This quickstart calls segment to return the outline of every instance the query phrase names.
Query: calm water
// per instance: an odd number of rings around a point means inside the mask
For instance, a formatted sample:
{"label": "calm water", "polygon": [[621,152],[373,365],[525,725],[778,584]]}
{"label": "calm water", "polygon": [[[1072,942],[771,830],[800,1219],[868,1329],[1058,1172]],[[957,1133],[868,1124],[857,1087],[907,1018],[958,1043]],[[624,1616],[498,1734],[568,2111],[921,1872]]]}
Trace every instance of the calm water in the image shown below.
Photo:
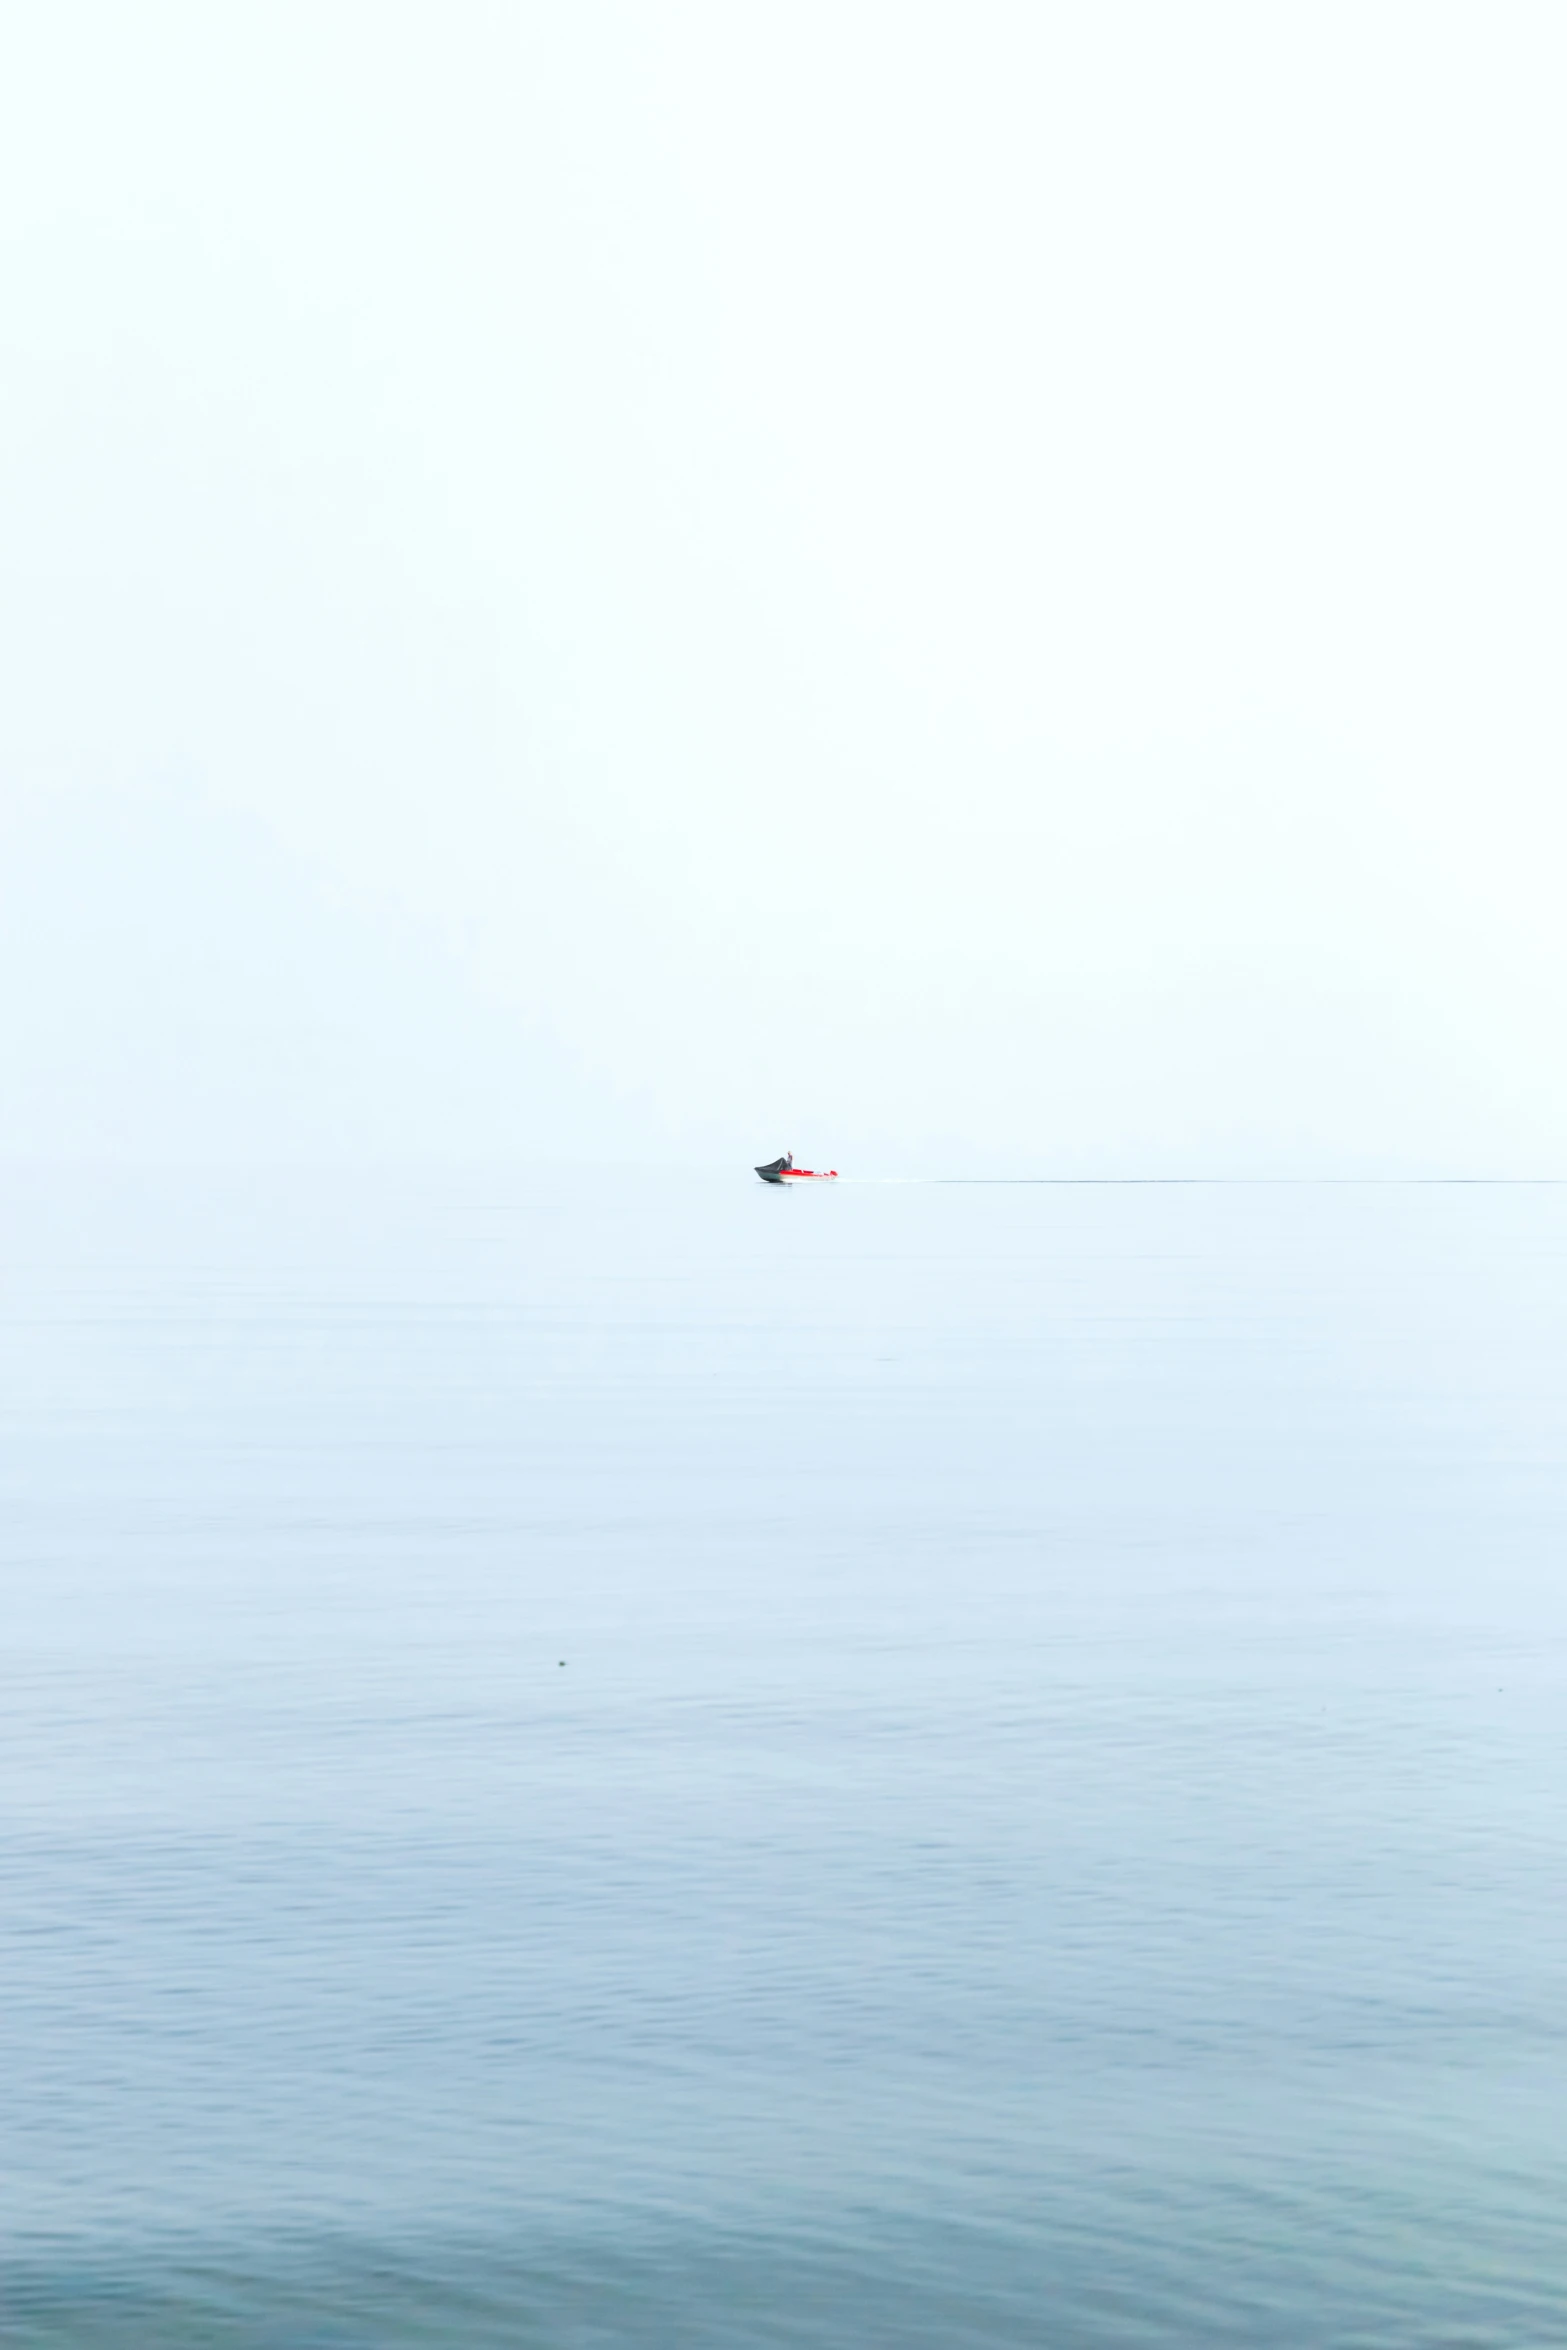
{"label": "calm water", "polygon": [[32,2346],[823,2346],[1518,2346],[1567,2343],[1567,1188],[872,1186],[780,1193],[734,1179],[529,1175],[412,1183],[10,1183],[5,1191],[0,1929],[3,2339]]}

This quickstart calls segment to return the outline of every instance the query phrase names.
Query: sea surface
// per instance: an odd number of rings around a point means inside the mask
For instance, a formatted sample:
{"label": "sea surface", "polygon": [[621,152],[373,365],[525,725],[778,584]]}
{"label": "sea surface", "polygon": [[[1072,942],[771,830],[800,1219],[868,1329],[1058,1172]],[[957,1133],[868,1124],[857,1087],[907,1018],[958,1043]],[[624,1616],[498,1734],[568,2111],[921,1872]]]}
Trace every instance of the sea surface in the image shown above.
{"label": "sea surface", "polygon": [[1567,2337],[1567,1188],[1542,1186],[851,1183],[776,1191],[735,1173],[9,1177],[0,1193],[0,2339],[11,2345],[223,2350],[1024,2350],[1540,2350]]}

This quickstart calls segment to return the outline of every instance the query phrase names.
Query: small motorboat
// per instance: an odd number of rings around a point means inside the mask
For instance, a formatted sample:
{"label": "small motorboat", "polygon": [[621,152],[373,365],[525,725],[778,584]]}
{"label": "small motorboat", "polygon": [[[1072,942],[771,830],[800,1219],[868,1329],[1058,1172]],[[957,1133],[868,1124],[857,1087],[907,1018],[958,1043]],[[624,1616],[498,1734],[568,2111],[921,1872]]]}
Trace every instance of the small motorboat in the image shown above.
{"label": "small motorboat", "polygon": [[763,1181],[776,1184],[805,1180],[837,1180],[837,1169],[815,1170],[796,1167],[791,1153],[786,1153],[772,1162],[757,1166],[755,1171]]}

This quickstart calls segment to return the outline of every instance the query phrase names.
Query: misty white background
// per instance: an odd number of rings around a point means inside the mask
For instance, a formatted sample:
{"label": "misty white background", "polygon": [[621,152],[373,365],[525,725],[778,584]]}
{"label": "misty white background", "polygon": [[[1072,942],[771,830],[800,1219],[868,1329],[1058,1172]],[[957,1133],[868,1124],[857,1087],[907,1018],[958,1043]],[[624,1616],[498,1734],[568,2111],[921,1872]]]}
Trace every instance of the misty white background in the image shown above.
{"label": "misty white background", "polygon": [[746,1162],[771,1151],[890,1171],[920,1149],[951,1171],[1567,1173],[1563,896],[1564,19],[1536,5],[912,4],[727,0],[52,4],[8,10],[0,57],[0,627],[0,1120],[11,1157],[657,1156]]}

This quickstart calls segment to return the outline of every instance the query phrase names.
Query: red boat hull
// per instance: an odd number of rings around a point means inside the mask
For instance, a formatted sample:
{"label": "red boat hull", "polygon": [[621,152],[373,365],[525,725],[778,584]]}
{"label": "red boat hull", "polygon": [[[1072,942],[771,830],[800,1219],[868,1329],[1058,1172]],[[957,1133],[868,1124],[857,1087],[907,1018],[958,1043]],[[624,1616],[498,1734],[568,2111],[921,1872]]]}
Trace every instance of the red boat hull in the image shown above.
{"label": "red boat hull", "polygon": [[785,1153],[774,1160],[756,1167],[755,1172],[765,1182],[774,1184],[802,1180],[833,1180],[837,1178],[837,1170],[816,1170],[797,1168],[793,1165],[791,1154]]}

